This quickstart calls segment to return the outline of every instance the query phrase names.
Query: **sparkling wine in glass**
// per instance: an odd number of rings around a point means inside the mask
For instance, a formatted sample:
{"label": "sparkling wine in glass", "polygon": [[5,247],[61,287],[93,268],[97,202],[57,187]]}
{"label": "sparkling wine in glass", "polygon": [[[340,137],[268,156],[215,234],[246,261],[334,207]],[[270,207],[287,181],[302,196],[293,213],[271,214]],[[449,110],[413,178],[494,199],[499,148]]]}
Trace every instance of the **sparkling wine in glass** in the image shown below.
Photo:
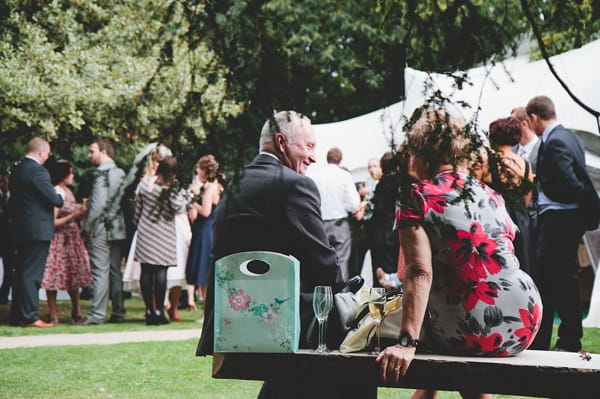
{"label": "sparkling wine in glass", "polygon": [[313,301],[313,309],[319,326],[318,339],[318,345],[315,351],[319,353],[327,352],[325,341],[325,337],[326,319],[333,306],[333,298],[332,291],[330,286],[316,286],[314,290]]}
{"label": "sparkling wine in glass", "polygon": [[379,327],[384,315],[385,301],[386,303],[385,289],[380,287],[375,287],[370,289],[369,294],[369,311],[372,318],[374,319],[376,327],[376,345],[372,353],[373,354],[379,354],[380,350],[380,342]]}

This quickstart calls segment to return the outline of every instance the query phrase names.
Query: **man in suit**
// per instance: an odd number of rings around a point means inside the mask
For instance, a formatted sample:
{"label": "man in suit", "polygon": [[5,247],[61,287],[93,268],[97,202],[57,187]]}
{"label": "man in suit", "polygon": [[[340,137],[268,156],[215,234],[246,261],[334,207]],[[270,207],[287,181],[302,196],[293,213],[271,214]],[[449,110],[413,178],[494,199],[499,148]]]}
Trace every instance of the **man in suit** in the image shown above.
{"label": "man in suit", "polygon": [[[214,319],[214,261],[224,256],[237,252],[253,250],[266,250],[292,255],[300,261],[300,277],[301,347],[309,348],[306,336],[308,327],[314,317],[312,309],[312,293],[316,285],[335,285],[341,281],[335,249],[329,245],[323,222],[321,218],[319,193],[315,182],[305,175],[307,167],[316,161],[314,150],[316,145],[316,136],[309,119],[293,111],[282,111],[266,121],[262,129],[259,145],[260,153],[245,169],[241,178],[232,180],[215,213],[213,247],[202,335],[198,346],[197,355],[202,356],[213,354]],[[268,381],[264,383],[258,398],[308,397],[349,398],[340,387],[324,387],[322,391],[315,388],[313,383],[305,381],[300,375],[292,375],[284,380]]]}
{"label": "man in suit", "polygon": [[107,310],[109,297],[112,303],[112,309],[109,322],[118,323],[124,321],[125,313],[123,297],[121,265],[123,240],[127,239],[124,218],[120,205],[122,191],[120,187],[125,176],[123,170],[117,167],[113,159],[114,150],[110,141],[106,139],[97,139],[90,145],[88,156],[91,164],[97,166],[92,190],[88,203],[88,212],[83,226],[83,230],[86,236],[86,244],[89,254],[93,278],[91,307],[83,324],[103,324]]}
{"label": "man in suit", "polygon": [[7,173],[0,173],[0,257],[2,257],[3,269],[3,275],[2,284],[0,288],[0,304],[7,304],[10,291],[13,285],[15,266],[13,241],[11,235],[10,223],[8,212],[8,201],[10,197],[9,182],[9,177]]}
{"label": "man in suit", "polygon": [[45,140],[36,136],[27,143],[26,157],[13,169],[10,180],[10,191],[9,212],[12,222],[12,234],[16,247],[16,269],[10,315],[10,321],[12,325],[21,325],[25,327],[54,327],[53,323],[47,323],[39,319],[39,292],[46,263],[50,242],[54,236],[54,207],[63,207],[63,199],[53,188],[48,171],[42,166],[50,156],[50,144]]}
{"label": "man in suit", "polygon": [[526,109],[530,126],[541,139],[537,163],[537,179],[541,188],[537,202],[539,214],[539,232],[536,256],[537,283],[544,306],[541,327],[530,349],[547,350],[550,346],[555,311],[561,318],[555,350],[576,352],[581,350],[581,339],[583,335],[579,286],[577,280],[577,252],[580,241],[586,229],[595,229],[598,225],[597,215],[600,210],[600,201],[587,172],[584,148],[576,135],[558,123],[553,102],[547,96],[537,96],[528,102]]}

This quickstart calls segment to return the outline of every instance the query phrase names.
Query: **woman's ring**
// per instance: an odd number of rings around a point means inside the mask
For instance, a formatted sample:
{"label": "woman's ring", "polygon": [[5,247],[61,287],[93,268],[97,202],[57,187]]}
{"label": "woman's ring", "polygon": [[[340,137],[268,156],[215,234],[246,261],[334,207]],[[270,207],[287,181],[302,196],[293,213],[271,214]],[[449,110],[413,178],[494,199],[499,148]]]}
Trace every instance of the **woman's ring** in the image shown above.
{"label": "woman's ring", "polygon": [[398,366],[394,367],[394,371],[397,372],[401,371],[400,370],[400,368],[401,367]]}

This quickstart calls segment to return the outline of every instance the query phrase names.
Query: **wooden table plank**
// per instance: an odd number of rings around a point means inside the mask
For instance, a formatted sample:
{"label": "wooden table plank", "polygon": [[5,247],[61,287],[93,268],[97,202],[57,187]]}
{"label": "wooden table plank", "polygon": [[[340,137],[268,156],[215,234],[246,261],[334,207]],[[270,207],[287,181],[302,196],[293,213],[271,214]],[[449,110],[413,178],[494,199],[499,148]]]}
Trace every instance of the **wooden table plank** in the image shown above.
{"label": "wooden table plank", "polygon": [[309,350],[302,350],[293,354],[225,353],[215,353],[213,357],[213,377],[218,378],[254,380],[286,379],[292,376],[308,379],[316,383],[342,383],[346,381],[362,381],[384,387],[411,388],[425,388],[454,391],[467,389],[474,391],[543,397],[555,397],[564,395],[570,398],[600,398],[600,355],[593,354],[590,361],[582,360],[577,353],[542,351],[526,351],[514,357],[502,358],[461,357],[423,354],[417,354],[406,376],[397,384],[383,383],[379,376],[379,368],[374,360],[376,356],[364,353],[342,354],[336,351],[325,354],[318,354]]}

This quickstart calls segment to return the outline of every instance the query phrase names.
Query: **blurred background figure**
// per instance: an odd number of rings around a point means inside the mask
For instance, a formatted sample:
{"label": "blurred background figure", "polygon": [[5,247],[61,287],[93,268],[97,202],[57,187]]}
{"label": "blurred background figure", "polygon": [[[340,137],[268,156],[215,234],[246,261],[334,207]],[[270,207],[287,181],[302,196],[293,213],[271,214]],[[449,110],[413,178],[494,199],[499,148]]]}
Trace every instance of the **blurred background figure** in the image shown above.
{"label": "blurred background figure", "polygon": [[[169,267],[167,271],[167,291],[164,302],[164,306],[168,313],[171,321],[180,321],[181,319],[178,314],[178,305],[182,290],[186,283],[185,273],[188,249],[190,244],[191,234],[190,224],[185,213],[179,213],[174,216],[175,222],[177,258],[177,263],[176,267]],[[157,170],[160,163],[166,157],[172,155],[171,151],[162,144],[157,144],[147,155],[144,169],[144,173],[135,191],[135,198],[137,198],[142,181],[150,186],[155,183]],[[136,292],[140,291],[140,283],[141,267],[140,263],[134,260],[137,237],[137,232],[134,232],[123,275],[124,291],[132,292]]]}
{"label": "blurred background figure", "polygon": [[54,327],[53,323],[47,323],[39,319],[39,294],[50,244],[54,237],[54,207],[63,207],[63,199],[53,188],[48,171],[42,165],[48,160],[51,151],[50,144],[45,140],[39,137],[35,137],[28,142],[25,157],[12,171],[10,179],[10,191],[9,212],[12,222],[11,234],[14,239],[17,259],[10,313],[10,323],[15,326],[34,327]]}
{"label": "blurred background figure", "polygon": [[197,182],[190,188],[194,196],[188,215],[192,224],[192,235],[188,257],[186,273],[188,288],[188,302],[190,307],[195,309],[194,294],[195,289],[199,301],[205,302],[208,274],[213,236],[212,226],[214,217],[214,213],[224,189],[224,182],[219,181],[224,177],[218,172],[218,164],[214,156],[209,154],[201,157],[196,164]]}
{"label": "blurred background figure", "polygon": [[15,267],[14,247],[11,242],[10,225],[10,221],[8,213],[8,201],[10,197],[9,184],[9,177],[7,173],[0,173],[0,255],[3,265],[3,275],[2,284],[0,288],[0,304],[7,304],[14,277]]}
{"label": "blurred background figure", "polygon": [[110,299],[112,305],[110,317],[108,321],[112,323],[119,323],[125,321],[125,309],[123,301],[123,287],[121,265],[123,254],[123,245],[127,237],[127,233],[124,215],[121,205],[125,175],[124,171],[116,165],[113,159],[114,149],[110,140],[102,138],[93,141],[89,146],[88,157],[90,164],[96,167],[92,189],[87,204],[87,214],[82,227],[85,235],[85,243],[88,250],[93,277],[91,306],[83,325],[95,325],[104,323]]}
{"label": "blurred background figure", "polygon": [[169,156],[163,159],[158,166],[154,183],[147,180],[142,181],[139,188],[134,221],[137,231],[134,259],[141,264],[141,270],[140,285],[146,309],[145,317],[147,325],[165,324],[169,322],[164,313],[163,306],[167,288],[167,268],[176,267],[177,261],[175,215],[185,213],[187,201],[180,187],[178,162],[176,157]]}
{"label": "blurred background figure", "polygon": [[[380,285],[387,289],[398,288],[399,284],[398,279],[393,277],[397,274],[399,247],[399,235],[394,230],[394,222],[396,203],[400,181],[398,171],[400,154],[395,154],[391,152],[385,152],[382,157],[380,163],[383,174],[375,188],[372,200],[372,216],[369,222],[367,231],[370,242],[374,286]],[[390,274],[391,281],[384,277],[385,273]]]}
{"label": "blurred background figure", "polygon": [[[349,219],[354,212],[360,213],[361,201],[353,181],[352,175],[341,167],[342,153],[339,148],[333,147],[327,153],[327,164],[313,169],[309,169],[307,175],[313,179],[317,186],[321,200],[321,214],[330,245],[335,248],[339,261],[341,278],[344,282],[353,276],[350,275],[349,262],[351,252],[352,236]],[[355,216],[358,220],[361,216]]]}
{"label": "blurred background figure", "polygon": [[493,151],[488,158],[487,166],[483,167],[484,172],[482,179],[504,197],[505,205],[511,218],[518,228],[514,239],[515,253],[519,261],[521,268],[531,276],[535,278],[531,250],[532,246],[530,242],[532,238],[529,215],[527,210],[532,194],[534,176],[531,164],[513,151],[513,147],[521,140],[521,125],[515,117],[495,119],[489,126],[489,143]]}
{"label": "blurred background figure", "polygon": [[77,203],[75,197],[69,187],[74,183],[74,176],[72,164],[64,160],[46,163],[49,171],[52,183],[55,187],[56,192],[63,197],[64,203],[63,208],[54,208],[54,225],[55,229],[54,238],[51,242],[42,282],[42,286],[46,291],[50,323],[57,324],[59,320],[56,300],[58,290],[67,291],[70,297],[72,306],[71,317],[71,324],[79,324],[83,322],[81,311],[79,289],[90,285],[93,281],[88,253],[83,241],[79,223],[85,216],[86,210],[84,205]]}

